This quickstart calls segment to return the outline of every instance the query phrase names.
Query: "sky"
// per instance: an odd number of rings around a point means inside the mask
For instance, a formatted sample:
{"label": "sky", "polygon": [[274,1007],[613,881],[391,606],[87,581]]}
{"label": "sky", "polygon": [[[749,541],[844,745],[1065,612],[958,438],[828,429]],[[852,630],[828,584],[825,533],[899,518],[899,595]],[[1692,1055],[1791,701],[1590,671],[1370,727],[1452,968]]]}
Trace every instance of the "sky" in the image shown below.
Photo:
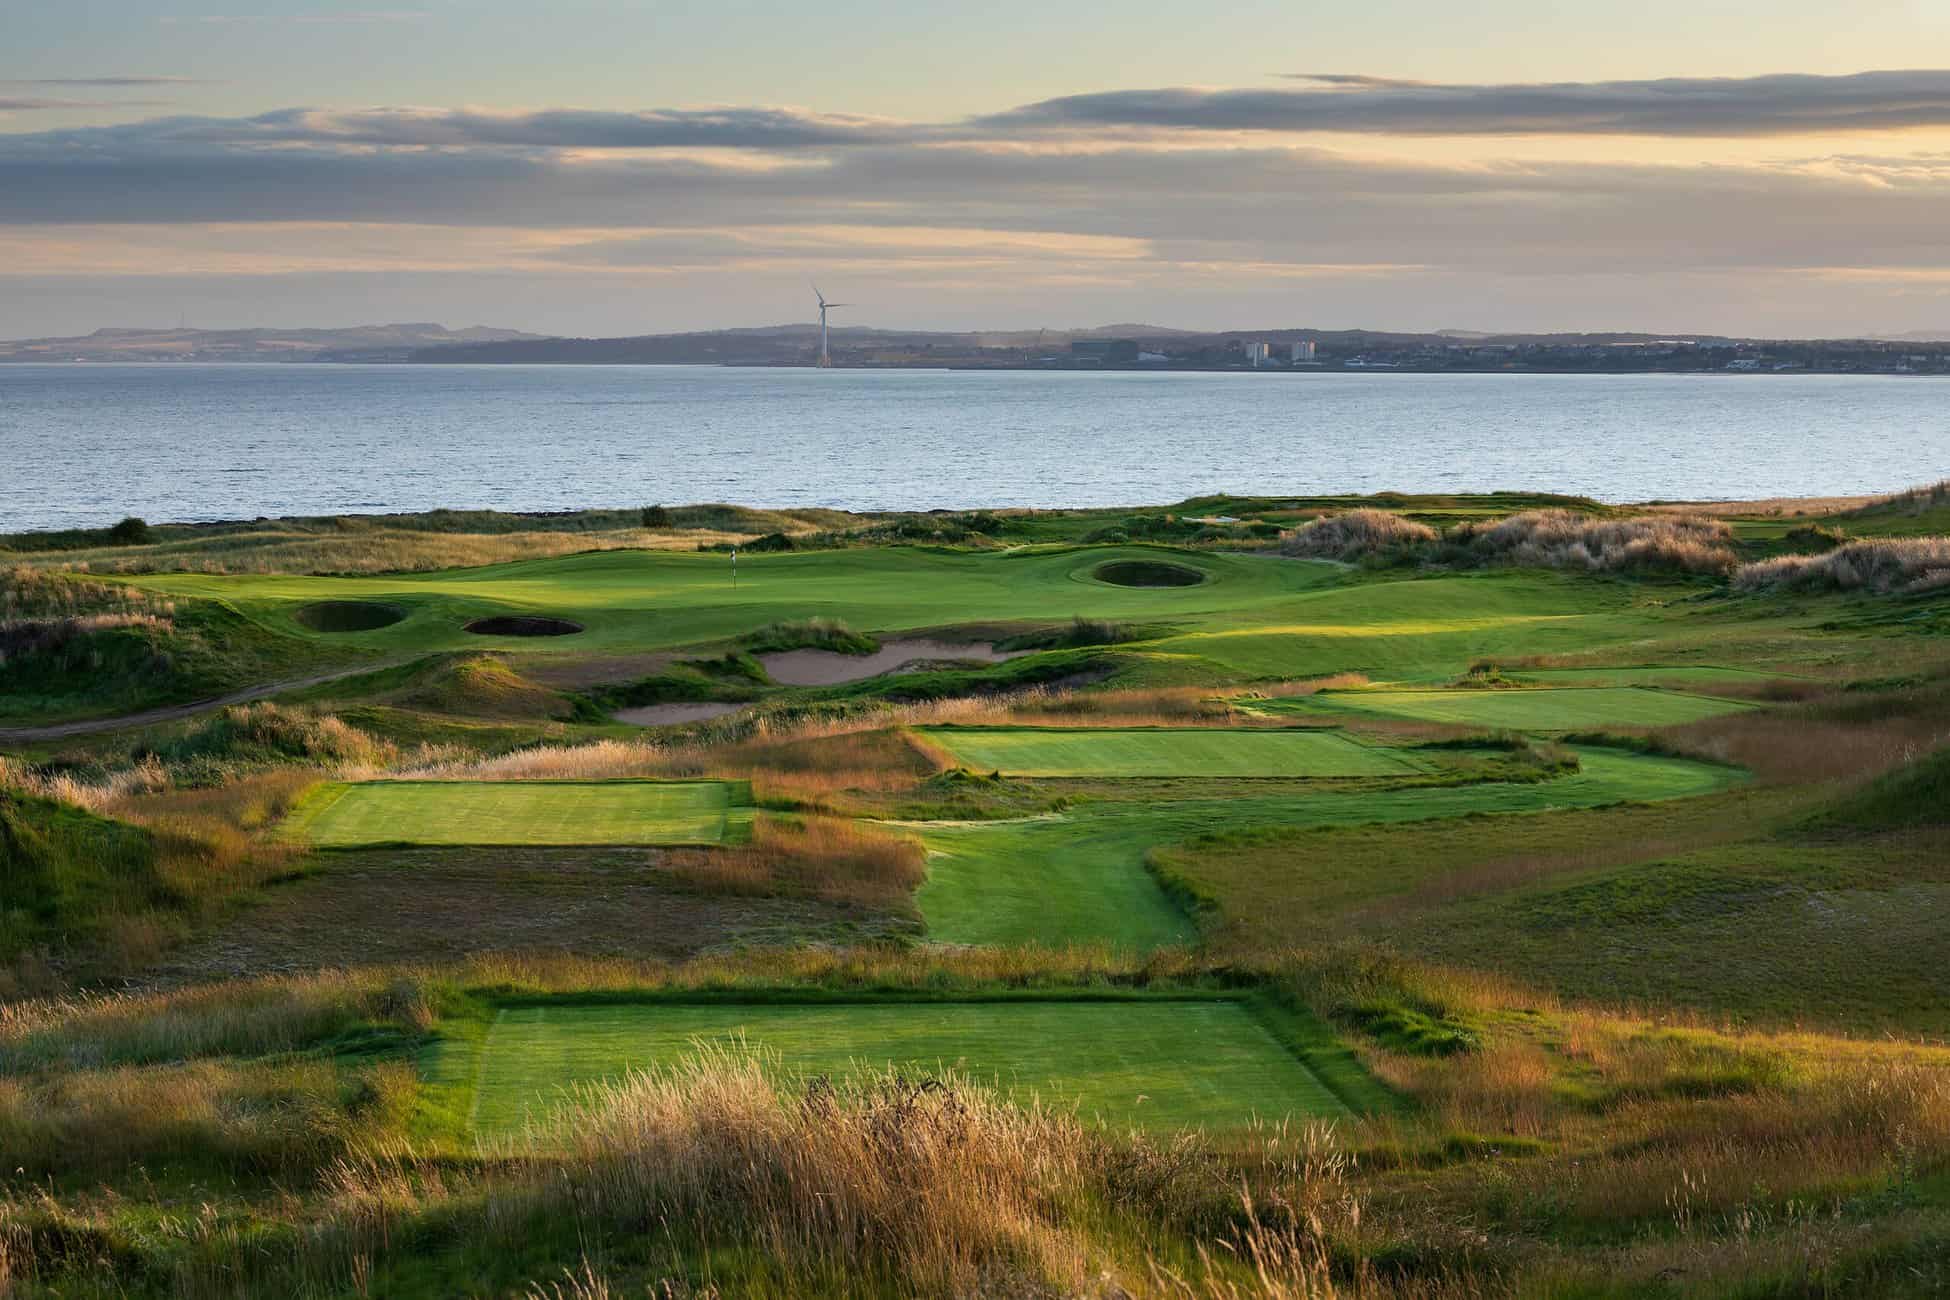
{"label": "sky", "polygon": [[1950,330],[1950,0],[1640,0],[1632,5],[1541,0],[1165,3],[675,0],[69,0],[7,6],[0,37],[0,337],[61,336],[108,326],[324,326],[411,320],[609,336],[808,320],[815,279],[856,324],[939,329],[1059,328],[1133,321],[1192,328],[1620,330],[1814,337]]}

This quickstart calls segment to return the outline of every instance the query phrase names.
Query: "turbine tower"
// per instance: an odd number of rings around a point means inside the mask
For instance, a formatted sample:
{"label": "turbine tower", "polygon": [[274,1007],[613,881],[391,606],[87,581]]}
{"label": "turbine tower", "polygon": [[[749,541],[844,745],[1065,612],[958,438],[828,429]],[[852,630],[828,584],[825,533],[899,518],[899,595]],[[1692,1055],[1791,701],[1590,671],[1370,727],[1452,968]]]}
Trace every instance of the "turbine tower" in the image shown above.
{"label": "turbine tower", "polygon": [[814,283],[813,287],[819,309],[820,319],[820,343],[818,365],[823,368],[831,366],[828,345],[827,312],[833,308],[848,306],[848,304],[827,301]]}

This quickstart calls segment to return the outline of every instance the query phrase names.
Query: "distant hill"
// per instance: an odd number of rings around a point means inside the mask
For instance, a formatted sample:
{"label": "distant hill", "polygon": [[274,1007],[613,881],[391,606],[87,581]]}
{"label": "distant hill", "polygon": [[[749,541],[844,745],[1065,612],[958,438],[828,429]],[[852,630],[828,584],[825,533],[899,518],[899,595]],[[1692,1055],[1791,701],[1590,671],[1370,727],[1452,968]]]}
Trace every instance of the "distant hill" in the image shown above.
{"label": "distant hill", "polygon": [[86,336],[0,341],[0,362],[98,361],[137,362],[215,361],[256,362],[331,360],[403,360],[414,350],[431,347],[515,341],[542,337],[514,330],[477,326],[454,330],[434,322],[367,325],[334,329],[240,329],[236,330],[104,328]]}

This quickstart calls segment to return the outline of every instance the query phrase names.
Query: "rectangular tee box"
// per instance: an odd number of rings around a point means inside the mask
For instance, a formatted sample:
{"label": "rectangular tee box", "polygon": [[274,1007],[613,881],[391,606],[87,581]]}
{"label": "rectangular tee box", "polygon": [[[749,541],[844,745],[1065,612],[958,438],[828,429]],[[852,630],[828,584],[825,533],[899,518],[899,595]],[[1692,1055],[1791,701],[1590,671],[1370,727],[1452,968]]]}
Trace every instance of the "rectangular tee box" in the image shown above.
{"label": "rectangular tee box", "polygon": [[749,830],[753,800],[748,783],[719,781],[379,781],[329,784],[308,794],[293,811],[280,832],[287,838],[321,847],[349,847],[387,843],[465,845],[717,844],[742,840]]}
{"label": "rectangular tee box", "polygon": [[1423,770],[1403,755],[1361,743],[1331,729],[1121,728],[926,728],[924,734],[969,769],[1040,777],[1255,777],[1310,778],[1396,776]]}
{"label": "rectangular tee box", "polygon": [[912,1080],[954,1074],[1020,1102],[1034,1098],[1119,1127],[1237,1129],[1260,1119],[1344,1116],[1350,1109],[1242,1000],[1024,1000],[980,1003],[531,1005],[502,1008],[482,1045],[472,1117],[479,1136],[516,1134],[594,1084],[669,1066],[710,1047],[756,1052],[780,1084],[792,1087],[817,1074],[844,1080],[896,1067]]}

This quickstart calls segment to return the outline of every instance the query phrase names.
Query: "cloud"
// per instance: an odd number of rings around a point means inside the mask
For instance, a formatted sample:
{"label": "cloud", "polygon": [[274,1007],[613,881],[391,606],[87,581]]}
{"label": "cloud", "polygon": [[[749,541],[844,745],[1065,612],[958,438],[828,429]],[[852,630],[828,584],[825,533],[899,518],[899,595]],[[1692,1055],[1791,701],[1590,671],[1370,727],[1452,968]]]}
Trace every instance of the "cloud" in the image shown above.
{"label": "cloud", "polygon": [[0,84],[13,85],[95,87],[122,87],[171,86],[219,84],[205,79],[179,76],[101,76],[97,77],[61,77],[0,79]]}
{"label": "cloud", "polygon": [[995,128],[1135,128],[1210,131],[1321,132],[1443,136],[1553,134],[1684,136],[1761,136],[1950,126],[1950,70],[1868,71],[1840,76],[1772,75],[1738,79],[1700,78],[1572,83],[1446,84],[1408,82],[1348,74],[1297,74],[1306,87],[1238,89],[1160,88],[1081,94],[1046,100],[982,119]]}
{"label": "cloud", "polygon": [[128,100],[120,101],[38,97],[0,97],[0,112],[83,110],[115,108],[150,108],[163,106],[169,101],[145,100]]}
{"label": "cloud", "polygon": [[[929,258],[984,265],[1050,257],[1109,269],[1145,260],[1194,268],[1432,267],[1515,274],[1588,270],[1942,266],[1950,222],[1950,159],[1940,155],[1813,158],[1781,163],[1696,165],[1539,161],[1399,162],[1316,148],[1056,144],[1030,149],[989,141],[895,141],[788,153],[788,164],[756,167],[699,150],[567,150],[480,144],[396,147],[318,142],[309,123],[288,139],[279,123],[165,119],[124,127],[0,134],[0,226],[123,225],[126,245],[143,225],[357,225],[369,249],[408,229],[605,230],[607,235],[526,245],[523,256],[591,269]],[[945,231],[936,250],[915,245],[919,230]],[[358,255],[355,247],[334,251],[335,265]],[[1031,237],[1059,251],[1032,252]]]}
{"label": "cloud", "polygon": [[365,10],[340,13],[321,13],[290,15],[250,14],[165,16],[158,19],[161,24],[246,25],[285,23],[300,25],[326,25],[392,23],[419,21],[432,16],[425,10]]}

